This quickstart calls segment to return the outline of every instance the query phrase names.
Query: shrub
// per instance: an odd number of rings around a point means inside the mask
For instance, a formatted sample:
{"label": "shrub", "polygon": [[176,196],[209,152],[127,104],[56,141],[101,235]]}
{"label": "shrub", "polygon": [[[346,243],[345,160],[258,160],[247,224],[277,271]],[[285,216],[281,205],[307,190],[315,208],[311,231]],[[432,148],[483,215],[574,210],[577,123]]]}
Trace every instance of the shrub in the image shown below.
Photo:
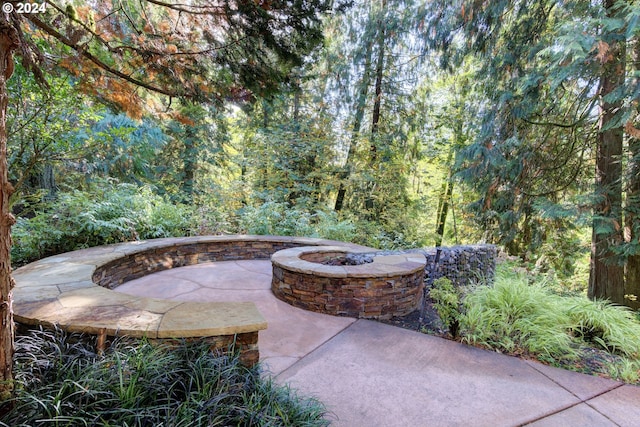
{"label": "shrub", "polygon": [[15,244],[12,249],[12,258],[16,266],[47,256],[88,247],[139,239],[189,235],[192,227],[193,209],[187,205],[172,204],[156,194],[148,187],[139,187],[128,184],[111,184],[106,181],[93,185],[88,192],[76,190],[72,192],[59,194],[58,198],[49,205],[44,206],[29,219],[19,217],[13,229],[13,237]]}
{"label": "shrub", "polygon": [[343,241],[352,241],[355,234],[355,226],[351,220],[341,220],[335,212],[316,211],[314,214],[306,210],[292,207],[287,204],[270,201],[256,207],[248,206],[239,211],[239,227],[241,231],[249,234],[318,237]]}
{"label": "shrub", "polygon": [[309,212],[288,208],[286,203],[280,203],[269,201],[257,207],[247,206],[241,209],[239,213],[239,229],[249,234],[266,235],[284,235],[288,236],[297,235],[304,235],[308,234]]}
{"label": "shrub", "polygon": [[459,324],[459,319],[461,315],[461,297],[460,292],[456,289],[451,281],[445,276],[434,281],[433,285],[429,292],[430,297],[434,302],[434,307],[440,318],[444,326],[454,338],[458,336]]}

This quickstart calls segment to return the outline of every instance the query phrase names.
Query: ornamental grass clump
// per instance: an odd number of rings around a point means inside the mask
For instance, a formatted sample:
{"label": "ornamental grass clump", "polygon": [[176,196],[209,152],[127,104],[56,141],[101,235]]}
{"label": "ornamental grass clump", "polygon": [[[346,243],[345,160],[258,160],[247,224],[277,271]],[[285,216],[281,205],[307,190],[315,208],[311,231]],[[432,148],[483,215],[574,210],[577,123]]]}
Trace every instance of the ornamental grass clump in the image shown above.
{"label": "ornamental grass clump", "polygon": [[459,317],[461,341],[514,355],[528,355],[552,364],[580,370],[587,366],[593,372],[601,372],[630,383],[636,383],[640,377],[640,325],[637,314],[625,307],[618,306],[605,301],[594,301],[578,296],[569,297],[556,294],[541,283],[531,283],[526,276],[503,270],[497,276],[493,286],[480,286],[470,291],[464,298]]}
{"label": "ornamental grass clump", "polygon": [[559,299],[551,295],[538,285],[530,285],[524,277],[510,276],[498,276],[493,286],[479,287],[464,298],[464,312],[460,318],[461,337],[463,341],[475,345],[480,345],[511,354],[534,354],[543,360],[572,359],[578,356],[568,332],[569,318],[563,309]]}
{"label": "ornamental grass clump", "polygon": [[0,407],[0,425],[13,427],[41,425],[110,426],[282,426],[286,425],[307,426],[328,426],[323,406],[318,401],[298,397],[290,389],[277,386],[268,379],[262,378],[258,369],[250,369],[241,365],[237,356],[214,356],[206,344],[182,343],[170,348],[145,342],[116,341],[104,355],[98,355],[85,343],[84,338],[59,331],[51,332],[39,330],[17,338],[16,345],[15,376],[17,385],[14,399]]}
{"label": "ornamental grass clump", "polygon": [[575,336],[588,343],[592,343],[609,352],[636,359],[640,358],[640,324],[636,319],[635,313],[628,308],[611,304],[607,301],[599,300],[594,301],[578,297],[574,297],[569,300],[566,307],[566,311],[571,321],[571,329]]}

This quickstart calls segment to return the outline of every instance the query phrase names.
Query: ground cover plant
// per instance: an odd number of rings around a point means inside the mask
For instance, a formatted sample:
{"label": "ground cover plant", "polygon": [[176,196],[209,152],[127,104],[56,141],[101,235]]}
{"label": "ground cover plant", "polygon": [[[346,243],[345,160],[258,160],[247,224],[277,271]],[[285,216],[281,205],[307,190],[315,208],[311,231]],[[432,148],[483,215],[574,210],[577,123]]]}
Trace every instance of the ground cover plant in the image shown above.
{"label": "ground cover plant", "polygon": [[143,341],[118,340],[102,355],[97,354],[85,337],[60,331],[33,330],[18,337],[16,341],[15,375],[17,387],[14,399],[0,410],[0,414],[8,410],[0,419],[0,425],[12,427],[42,425],[75,426],[328,426],[323,406],[316,400],[298,397],[293,390],[274,384],[269,378],[261,376],[259,368],[247,368],[241,365],[237,357],[215,355],[202,343],[182,343],[170,349]]}

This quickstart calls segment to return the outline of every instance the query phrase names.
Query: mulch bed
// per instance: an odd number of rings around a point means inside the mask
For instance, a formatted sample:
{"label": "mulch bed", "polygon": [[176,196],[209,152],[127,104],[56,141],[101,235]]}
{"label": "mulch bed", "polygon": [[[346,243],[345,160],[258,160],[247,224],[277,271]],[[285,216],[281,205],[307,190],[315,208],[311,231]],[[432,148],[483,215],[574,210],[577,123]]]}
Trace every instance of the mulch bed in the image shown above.
{"label": "mulch bed", "polygon": [[443,327],[441,320],[433,306],[432,302],[429,298],[425,298],[421,309],[412,312],[405,316],[392,318],[387,320],[380,320],[381,322],[406,329],[412,330],[438,336],[445,338],[451,338],[446,333]]}

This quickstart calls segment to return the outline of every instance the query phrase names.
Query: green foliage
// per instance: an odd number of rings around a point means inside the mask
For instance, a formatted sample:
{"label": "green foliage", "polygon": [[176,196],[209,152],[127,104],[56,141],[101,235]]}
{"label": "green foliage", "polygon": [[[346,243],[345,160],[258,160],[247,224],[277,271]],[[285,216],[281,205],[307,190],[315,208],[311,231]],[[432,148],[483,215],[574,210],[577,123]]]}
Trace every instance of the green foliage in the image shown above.
{"label": "green foliage", "polygon": [[623,359],[616,363],[611,363],[609,366],[609,375],[613,378],[617,378],[625,382],[630,383],[638,383],[640,380],[640,359]]}
{"label": "green foliage", "polygon": [[593,301],[577,297],[570,300],[568,305],[565,309],[570,318],[573,333],[586,342],[595,344],[608,351],[636,359],[640,358],[640,323],[636,322],[634,312],[625,307],[613,305],[606,301],[599,300]]}
{"label": "green foliage", "polygon": [[0,420],[0,425],[16,427],[49,423],[55,425],[117,425],[138,426],[157,425],[196,426],[200,425],[275,426],[279,425],[324,426],[329,424],[323,417],[325,411],[321,404],[315,400],[298,397],[292,390],[275,385],[269,378],[263,378],[258,369],[249,369],[242,366],[237,357],[214,355],[205,343],[181,343],[169,347],[142,342],[117,340],[103,356],[94,353],[93,346],[85,342],[88,338],[57,331],[32,331],[27,335],[19,336],[16,341],[15,377],[18,387],[10,409]]}
{"label": "green foliage", "polygon": [[434,302],[434,306],[443,324],[454,338],[458,336],[459,320],[461,313],[461,298],[460,291],[454,287],[453,283],[445,276],[434,281],[432,287],[429,292],[430,297]]}
{"label": "green foliage", "polygon": [[256,207],[244,207],[239,214],[239,226],[241,231],[250,234],[320,237],[344,241],[352,241],[355,235],[355,225],[349,220],[340,220],[335,212],[318,211],[313,214],[305,210],[292,208],[286,203],[268,202]]}
{"label": "green foliage", "polygon": [[103,113],[102,117],[88,129],[79,129],[73,137],[83,149],[83,160],[73,165],[87,176],[98,176],[107,177],[139,183],[147,182],[154,177],[155,170],[158,166],[156,158],[166,143],[167,137],[153,120],[134,121],[124,114]]}
{"label": "green foliage", "polygon": [[247,234],[270,235],[283,235],[287,236],[298,235],[304,235],[310,231],[310,214],[303,210],[290,209],[286,203],[271,202],[267,202],[257,207],[248,206],[242,209],[240,213],[239,224],[241,230],[246,230]]}
{"label": "green foliage", "polygon": [[[214,130],[219,131],[223,122],[216,116],[217,112],[214,108],[208,109],[204,106],[196,104],[184,103],[175,115],[174,119],[168,122],[164,127],[169,140],[163,150],[157,170],[164,191],[171,194],[173,200],[187,203],[191,203],[199,190],[199,179],[203,174],[203,165],[208,164],[214,165],[218,162],[217,155],[221,149],[221,145],[225,138],[225,134],[214,134]],[[178,188],[174,191],[170,190],[173,186]]]}
{"label": "green foliage", "polygon": [[484,346],[513,354],[529,353],[538,355],[545,359],[569,359],[577,357],[576,351],[572,346],[572,340],[569,331],[569,319],[558,297],[552,296],[539,286],[527,284],[526,278],[498,276],[493,287],[480,287],[466,297],[464,301],[465,311],[461,318],[461,334],[463,341]]}
{"label": "green foliage", "polygon": [[572,361],[577,361],[586,356],[586,352],[592,353],[591,347],[601,348],[609,354],[604,357],[609,375],[631,382],[636,382],[640,373],[640,320],[635,313],[624,307],[613,305],[605,301],[592,301],[583,296],[560,296],[544,286],[546,281],[530,283],[527,277],[503,266],[499,268],[494,286],[482,286],[473,290],[464,298],[460,326],[462,340],[471,344],[478,345],[515,355],[524,354],[533,355],[541,360],[567,367],[573,368]]}
{"label": "green foliage", "polygon": [[33,216],[29,218],[19,218],[13,229],[13,236],[15,244],[12,249],[12,259],[15,264],[20,265],[53,254],[94,246],[132,240],[187,235],[191,233],[193,209],[187,205],[172,204],[152,192],[149,187],[139,187],[129,184],[112,184],[101,182],[93,185],[88,193],[78,190],[67,193],[60,193],[58,199],[41,210],[36,208]]}
{"label": "green foliage", "polygon": [[316,235],[323,238],[346,242],[350,242],[356,239],[356,225],[350,218],[342,218],[333,211],[316,211],[315,216]]}
{"label": "green foliage", "polygon": [[55,193],[55,182],[43,182],[45,168],[73,161],[84,156],[84,142],[77,137],[99,120],[103,107],[94,105],[87,97],[79,93],[71,78],[64,75],[49,75],[46,79],[49,88],[39,85],[34,77],[17,64],[15,74],[8,80],[9,104],[7,111],[7,124],[9,176],[18,194],[29,194],[43,187],[50,193]]}
{"label": "green foliage", "polygon": [[[592,2],[586,9],[578,2],[558,3],[549,1],[532,2],[496,2],[481,10],[478,4],[469,5],[473,10],[463,17],[470,45],[479,49],[466,51],[471,56],[481,59],[482,67],[476,75],[477,86],[482,87],[487,106],[481,111],[482,123],[474,143],[459,152],[460,177],[477,192],[477,201],[471,205],[475,218],[483,229],[488,240],[504,245],[509,253],[525,258],[532,254],[539,254],[548,237],[560,236],[583,216],[575,194],[584,194],[593,190],[587,184],[593,170],[585,158],[595,136],[593,119],[590,115],[594,105],[594,80],[597,74],[596,60],[585,58],[565,58],[555,63],[548,55],[566,55],[571,45],[588,46],[587,52],[591,57],[595,49],[592,29],[599,28],[590,15],[601,6]],[[564,24],[577,26],[571,31],[565,31]]]}
{"label": "green foliage", "polygon": [[339,215],[334,211],[321,210],[311,211],[302,207],[293,207],[284,202],[269,201],[257,207],[247,206],[238,211],[237,223],[237,230],[242,233],[265,235],[279,235],[317,237],[361,244],[367,246],[383,249],[395,249],[419,246],[414,239],[402,233],[410,230],[401,229],[388,231],[385,226],[376,222],[358,219],[347,213]]}
{"label": "green foliage", "polygon": [[330,162],[336,157],[332,145],[330,124],[323,116],[314,120],[308,118],[291,120],[287,120],[283,123],[274,123],[258,131],[253,142],[252,150],[256,174],[254,182],[256,195],[266,194],[266,199],[275,198],[300,206],[304,206],[313,209],[319,202],[328,185],[332,183]]}

